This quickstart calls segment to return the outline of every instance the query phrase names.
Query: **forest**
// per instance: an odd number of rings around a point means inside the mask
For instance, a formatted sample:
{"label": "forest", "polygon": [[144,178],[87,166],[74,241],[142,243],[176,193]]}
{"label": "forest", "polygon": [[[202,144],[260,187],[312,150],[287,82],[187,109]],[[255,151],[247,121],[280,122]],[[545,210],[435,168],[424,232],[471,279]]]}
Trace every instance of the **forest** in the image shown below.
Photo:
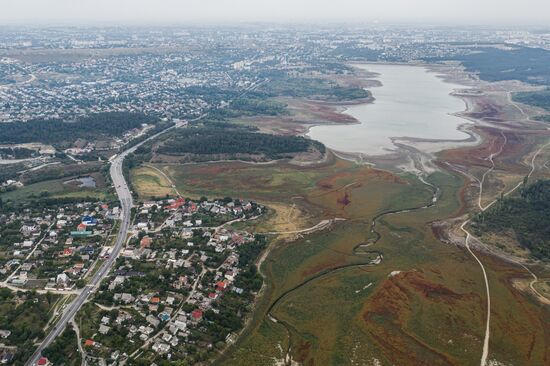
{"label": "forest", "polygon": [[546,89],[540,91],[524,92],[513,93],[513,100],[517,102],[537,107],[550,111],[550,89]]}
{"label": "forest", "polygon": [[234,118],[256,116],[274,116],[285,115],[289,114],[286,104],[276,101],[263,99],[254,97],[240,98],[233,101],[227,106],[223,107],[213,108],[201,122],[212,123],[217,124]]}
{"label": "forest", "polygon": [[177,155],[190,154],[205,155],[226,154],[230,155],[235,154],[239,154],[262,155],[270,159],[287,157],[289,154],[308,151],[311,147],[315,147],[319,151],[324,152],[324,146],[316,141],[312,141],[302,137],[288,136],[283,136],[259,133],[252,132],[248,129],[236,127],[228,127],[224,128],[216,127],[198,127],[196,128],[189,128],[176,131],[158,148],[156,152],[167,155]]}
{"label": "forest", "polygon": [[480,236],[486,233],[500,234],[505,233],[512,233],[521,246],[529,249],[535,258],[543,260],[550,260],[550,180],[540,180],[522,189],[518,196],[502,198],[488,210],[477,215],[472,222],[472,226],[475,235]]}
{"label": "forest", "polygon": [[4,123],[0,124],[0,144],[14,144],[36,142],[58,145],[62,145],[73,142],[77,139],[95,139],[99,137],[108,137],[119,136],[131,129],[138,128],[144,123],[153,123],[157,120],[154,117],[138,113],[116,112],[110,112],[106,113],[99,113],[80,118],[73,122],[68,122],[60,120],[32,120],[25,122],[18,122]]}

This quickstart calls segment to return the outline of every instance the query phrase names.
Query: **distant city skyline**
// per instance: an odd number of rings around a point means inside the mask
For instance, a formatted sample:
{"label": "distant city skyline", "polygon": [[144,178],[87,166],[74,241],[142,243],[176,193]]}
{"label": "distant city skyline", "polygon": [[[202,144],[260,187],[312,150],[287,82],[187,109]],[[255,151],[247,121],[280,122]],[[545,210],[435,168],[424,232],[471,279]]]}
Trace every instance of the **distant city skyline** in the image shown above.
{"label": "distant city skyline", "polygon": [[254,0],[113,0],[18,0],[4,2],[0,16],[0,24],[92,24],[97,23],[169,25],[200,23],[271,22],[306,22],[331,21],[428,23],[440,25],[447,24],[503,25],[508,24],[542,26],[550,23],[550,0],[524,0],[519,2],[492,0],[389,0],[379,1],[341,0],[272,0],[266,1]]}

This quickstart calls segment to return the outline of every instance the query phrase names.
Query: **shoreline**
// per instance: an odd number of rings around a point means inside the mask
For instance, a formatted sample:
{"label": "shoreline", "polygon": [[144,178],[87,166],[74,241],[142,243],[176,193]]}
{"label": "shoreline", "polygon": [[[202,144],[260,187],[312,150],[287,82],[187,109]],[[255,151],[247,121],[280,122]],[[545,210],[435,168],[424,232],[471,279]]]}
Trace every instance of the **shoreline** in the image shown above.
{"label": "shoreline", "polygon": [[[468,115],[472,113],[479,112],[476,108],[480,105],[473,99],[484,95],[463,95],[456,93],[456,88],[448,94],[464,101],[464,109],[451,114],[464,119],[464,123],[459,124],[456,128],[469,135],[464,140],[449,140],[410,138],[393,138],[392,142],[396,147],[396,151],[388,153],[384,158],[403,159],[409,159],[413,169],[423,164],[426,170],[406,170],[402,172],[416,174],[418,178],[426,184],[424,174],[429,173],[428,168],[436,167],[440,171],[447,169],[438,165],[437,156],[425,146],[441,144],[436,152],[441,152],[452,148],[449,144],[457,144],[456,148],[464,148],[469,145],[473,146],[481,145],[491,140],[486,136],[475,131],[477,127],[490,126],[494,128],[500,128],[507,127],[494,122],[486,121]],[[361,152],[351,153],[341,152],[327,147],[337,158],[377,167],[375,169],[386,170],[386,168],[370,161],[366,161],[364,157],[372,158]],[[352,125],[357,123],[333,123],[329,124],[305,123],[301,125],[308,131],[302,134],[309,139],[309,131],[313,126],[328,125]],[[450,84],[454,84],[451,80],[452,74],[441,73],[443,81]],[[269,321],[276,323],[276,319],[271,317],[268,310],[263,316]],[[270,250],[263,253],[261,262],[272,255]],[[461,201],[462,208],[468,213],[467,201]],[[350,104],[346,104],[340,107],[340,113],[345,113],[346,109]],[[407,144],[400,144],[400,139],[407,140]],[[467,189],[467,182],[458,190]],[[241,342],[248,334],[238,338]],[[418,144],[425,144],[424,148],[419,148]],[[261,296],[265,296],[270,301],[269,297],[262,292]],[[263,299],[259,297],[255,306]],[[267,289],[265,283],[261,290]],[[480,248],[472,246],[476,251]],[[284,355],[290,355],[289,350]],[[431,161],[424,160],[431,157]],[[478,88],[483,89],[484,84]],[[399,164],[393,166],[398,168]],[[445,71],[439,68],[440,72]]]}
{"label": "shoreline", "polygon": [[[387,153],[377,154],[368,154],[363,152],[343,151],[336,150],[327,146],[336,156],[341,157],[347,160],[362,161],[366,158],[375,160],[382,158],[390,158],[403,153],[401,145],[406,145],[421,152],[432,154],[456,147],[477,146],[483,142],[481,137],[472,131],[471,127],[475,127],[480,121],[466,115],[474,111],[470,98],[484,95],[484,91],[482,94],[466,94],[458,88],[453,88],[447,95],[458,98],[464,102],[464,109],[460,111],[450,112],[447,114],[466,120],[457,126],[456,130],[464,133],[469,136],[461,140],[445,139],[427,139],[415,137],[399,136],[389,137],[396,149],[393,151],[389,149]],[[366,71],[358,68],[359,65],[389,65],[422,67],[426,72],[433,73],[445,83],[463,87],[465,89],[473,88],[478,89],[477,85],[468,85],[457,80],[452,79],[452,75],[445,70],[445,66],[449,67],[451,65],[442,65],[419,62],[410,63],[402,62],[367,62],[350,62],[345,64],[351,66],[356,70]],[[356,122],[315,123],[307,124],[303,124],[305,132],[299,135],[307,138],[311,138],[310,134],[313,127],[320,126],[340,126],[360,124],[363,123],[354,117],[346,113],[349,107],[362,104],[366,105],[372,103],[377,100],[372,92],[372,100],[368,102],[358,101],[344,102],[335,104],[331,103],[326,105],[336,105],[342,107],[335,112],[354,118]],[[419,148],[420,143],[425,145],[432,144],[431,149],[424,145],[422,149]],[[380,75],[379,73],[371,72],[367,72],[375,77]],[[374,87],[380,87],[384,85],[381,81],[377,80],[380,85]],[[466,75],[471,75],[466,72],[462,68],[462,72]],[[438,144],[445,146],[433,147]],[[369,162],[372,166],[377,164]],[[457,65],[452,68],[459,68]]]}

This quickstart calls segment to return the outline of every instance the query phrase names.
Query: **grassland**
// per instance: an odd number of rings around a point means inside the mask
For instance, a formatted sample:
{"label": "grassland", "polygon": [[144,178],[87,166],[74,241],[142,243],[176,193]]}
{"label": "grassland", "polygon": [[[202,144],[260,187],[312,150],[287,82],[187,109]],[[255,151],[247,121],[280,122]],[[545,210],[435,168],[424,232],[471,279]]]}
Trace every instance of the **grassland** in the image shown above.
{"label": "grassland", "polygon": [[[478,365],[484,335],[485,291],[479,267],[464,249],[443,243],[435,237],[431,222],[453,217],[465,210],[461,199],[465,182],[460,175],[440,172],[427,177],[430,183],[440,188],[437,204],[427,208],[386,215],[382,213],[426,206],[432,201],[433,190],[411,175],[390,173],[334,158],[325,164],[314,167],[299,167],[286,163],[267,164],[225,163],[156,166],[174,181],[179,191],[186,196],[229,196],[255,199],[273,209],[264,219],[252,225],[255,231],[269,230],[276,224],[282,230],[311,226],[324,219],[343,218],[328,229],[297,238],[279,237],[273,240],[260,269],[266,280],[253,315],[239,340],[217,362],[224,365],[281,365],[288,356],[300,364],[309,365],[404,365]],[[489,359],[516,364],[545,364],[549,338],[532,334],[546,334],[550,319],[535,300],[514,288],[509,279],[527,277],[525,271],[488,256],[480,255],[488,270],[493,303]],[[519,163],[510,157],[504,163],[515,166]],[[378,265],[372,262],[380,254],[383,260]],[[375,217],[378,236],[371,228]],[[147,196],[147,189],[139,190],[140,195]],[[290,218],[300,214],[300,220]]]}
{"label": "grassland", "polygon": [[156,197],[162,197],[173,193],[173,189],[171,187],[171,183],[158,171],[151,167],[145,166],[141,166],[131,171],[131,176],[130,178],[134,187],[141,197],[145,199]]}
{"label": "grassland", "polygon": [[79,187],[73,184],[63,184],[72,178],[67,178],[48,180],[36,183],[29,184],[15,190],[0,194],[0,198],[5,202],[10,201],[19,202],[23,200],[29,200],[43,198],[50,198],[54,199],[61,198],[84,198],[91,197],[100,200],[108,200],[116,198],[109,190],[101,174],[97,173],[93,173],[89,176],[93,176],[96,181],[96,188],[91,188]]}
{"label": "grassland", "polygon": [[[432,245],[436,244],[441,253],[432,253],[433,248],[426,241],[426,232],[402,224],[400,216],[386,217],[381,228],[382,240],[368,249],[381,253],[384,259],[380,265],[367,265],[373,257],[355,254],[354,247],[371,239],[370,219],[379,212],[423,205],[430,196],[412,180],[408,184],[396,183],[403,190],[400,194],[388,189],[388,184],[373,184],[363,192],[353,192],[358,207],[349,210],[349,220],[327,232],[322,232],[274,249],[262,270],[271,281],[266,294],[271,303],[285,293],[271,312],[281,321],[289,325],[294,359],[303,364],[366,364],[374,358],[385,362],[395,362],[394,351],[387,351],[392,342],[407,341],[407,346],[398,360],[405,361],[404,355],[413,352],[424,357],[432,357],[434,364],[439,364],[443,351],[430,353],[426,350],[431,341],[427,339],[424,346],[415,344],[414,337],[403,332],[400,327],[420,314],[411,311],[401,315],[392,314],[391,310],[399,313],[407,300],[407,295],[399,293],[401,284],[394,284],[395,279],[387,280],[388,274],[395,270],[408,271],[403,282],[412,282],[411,298],[415,297],[418,311],[428,304],[445,319],[447,309],[439,310],[439,301],[428,302],[423,291],[429,291],[432,287],[441,292],[440,298],[455,293],[440,284],[441,279],[422,267],[438,260],[436,254],[446,255],[449,248],[443,247],[431,237]],[[243,342],[228,364],[256,363],[263,358],[248,351],[262,349],[257,353],[282,360],[287,342],[284,328],[277,330],[281,325],[264,317],[256,333]],[[459,206],[448,190],[443,192],[446,202],[443,206],[409,215],[420,218],[421,222],[432,215],[448,215]],[[464,296],[454,306],[462,306],[464,310],[480,299],[475,296]],[[386,309],[384,305],[393,291],[397,297],[394,309]],[[453,182],[450,176],[435,176],[432,180],[452,186]],[[470,335],[475,340],[481,336],[482,323],[477,319],[472,325],[479,332]],[[431,336],[435,323],[431,321],[423,326],[426,337]],[[368,192],[383,196],[377,200],[362,199]],[[393,339],[386,334],[388,330],[395,332]],[[286,293],[305,281],[306,285]],[[411,333],[423,328],[415,324]],[[380,356],[387,352],[389,357],[385,360]],[[455,292],[462,297],[464,290]],[[471,341],[470,348],[475,346],[476,341]],[[386,344],[379,342],[386,338]]]}

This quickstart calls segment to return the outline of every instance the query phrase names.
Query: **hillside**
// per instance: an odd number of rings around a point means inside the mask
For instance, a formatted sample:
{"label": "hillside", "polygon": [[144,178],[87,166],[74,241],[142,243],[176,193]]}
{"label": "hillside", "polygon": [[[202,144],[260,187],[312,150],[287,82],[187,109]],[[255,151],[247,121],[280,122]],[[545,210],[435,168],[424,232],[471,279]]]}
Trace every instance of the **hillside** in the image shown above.
{"label": "hillside", "polygon": [[480,236],[488,234],[500,235],[510,233],[522,247],[529,249],[532,255],[536,258],[546,260],[550,259],[550,180],[540,180],[523,189],[519,196],[502,199],[491,208],[475,217],[472,225],[475,235]]}

